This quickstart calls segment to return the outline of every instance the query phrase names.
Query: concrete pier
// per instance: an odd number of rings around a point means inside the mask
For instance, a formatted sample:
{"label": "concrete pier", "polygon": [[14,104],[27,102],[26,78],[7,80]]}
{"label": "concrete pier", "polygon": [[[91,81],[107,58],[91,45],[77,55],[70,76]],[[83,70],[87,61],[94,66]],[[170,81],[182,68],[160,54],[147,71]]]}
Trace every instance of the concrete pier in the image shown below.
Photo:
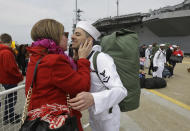
{"label": "concrete pier", "polygon": [[[158,89],[152,90],[142,89],[140,106],[137,110],[129,112],[122,113],[121,116],[121,124],[120,131],[190,131],[190,73],[188,73],[186,69],[190,67],[190,58],[185,58],[183,62],[176,65],[174,72],[174,77],[167,79],[166,78],[167,83],[167,87],[162,89]],[[83,125],[85,125],[85,131],[91,131],[90,127],[88,125],[88,114],[85,110],[85,112],[83,112]]]}

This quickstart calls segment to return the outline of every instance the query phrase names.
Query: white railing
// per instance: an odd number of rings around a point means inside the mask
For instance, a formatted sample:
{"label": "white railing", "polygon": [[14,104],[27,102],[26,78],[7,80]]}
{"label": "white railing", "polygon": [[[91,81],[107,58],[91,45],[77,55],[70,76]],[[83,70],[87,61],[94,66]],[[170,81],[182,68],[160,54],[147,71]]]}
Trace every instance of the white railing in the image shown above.
{"label": "white railing", "polygon": [[[18,131],[20,127],[20,122],[22,122],[18,120],[22,118],[17,116],[21,116],[24,107],[25,99],[25,85],[21,85],[14,88],[8,90],[4,90],[3,86],[1,84],[0,87],[0,131]],[[7,119],[7,121],[4,120]]]}

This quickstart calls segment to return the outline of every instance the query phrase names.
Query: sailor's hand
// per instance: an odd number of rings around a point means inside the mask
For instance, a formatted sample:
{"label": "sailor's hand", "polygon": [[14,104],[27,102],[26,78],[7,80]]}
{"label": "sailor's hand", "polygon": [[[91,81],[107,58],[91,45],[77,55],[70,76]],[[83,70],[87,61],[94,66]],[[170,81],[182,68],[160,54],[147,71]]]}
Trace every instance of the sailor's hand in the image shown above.
{"label": "sailor's hand", "polygon": [[69,100],[69,105],[73,108],[71,109],[82,111],[86,109],[87,109],[94,104],[94,100],[92,94],[89,92],[82,92],[78,94],[77,95],[76,97]]}

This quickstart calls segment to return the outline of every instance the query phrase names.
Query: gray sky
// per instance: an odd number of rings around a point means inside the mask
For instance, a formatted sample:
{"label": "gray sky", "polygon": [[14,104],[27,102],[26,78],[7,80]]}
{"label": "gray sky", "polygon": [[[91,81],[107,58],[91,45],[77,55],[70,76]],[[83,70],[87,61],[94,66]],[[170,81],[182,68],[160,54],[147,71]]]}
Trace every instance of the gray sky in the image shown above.
{"label": "gray sky", "polygon": [[[75,0],[0,0],[0,33],[8,33],[12,35],[13,39],[19,44],[26,43],[31,43],[32,41],[30,37],[30,32],[33,25],[38,21],[45,18],[52,18],[57,20],[62,23],[65,27],[65,31],[69,31],[71,36],[73,21],[75,18],[75,12],[74,14],[75,6]],[[112,16],[116,16],[117,12],[116,11],[116,0],[78,0],[78,8],[84,11],[81,15],[81,20],[87,20],[93,22],[101,18]],[[169,5],[175,5],[180,3],[185,0],[119,0],[119,14],[121,15],[135,13],[139,12],[146,13],[151,9],[153,10],[162,7]]]}

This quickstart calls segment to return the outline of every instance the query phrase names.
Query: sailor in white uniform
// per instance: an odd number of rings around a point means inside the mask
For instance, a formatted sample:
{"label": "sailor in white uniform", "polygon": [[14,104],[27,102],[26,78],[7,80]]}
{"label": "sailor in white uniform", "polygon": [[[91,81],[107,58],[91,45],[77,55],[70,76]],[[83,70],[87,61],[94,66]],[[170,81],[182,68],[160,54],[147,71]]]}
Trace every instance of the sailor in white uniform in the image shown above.
{"label": "sailor in white uniform", "polygon": [[153,73],[153,77],[158,77],[162,78],[162,73],[164,69],[164,66],[166,62],[166,51],[164,50],[165,44],[160,44],[160,48],[159,49],[155,54],[153,60],[153,68],[155,71]]}
{"label": "sailor in white uniform", "polygon": [[[91,64],[90,66],[91,70],[91,86],[90,93],[88,92],[84,92],[80,93],[74,98],[69,101],[71,106],[75,109],[80,110],[84,110],[88,108],[89,112],[89,120],[92,130],[93,131],[119,131],[120,125],[120,109],[118,105],[127,95],[127,91],[125,87],[124,87],[116,70],[116,67],[113,60],[109,55],[102,52],[98,54],[97,59],[97,69],[99,77],[97,76],[96,72],[94,72],[93,62],[93,58],[94,52],[92,55],[89,60]],[[72,44],[74,49],[77,44],[77,42],[82,42],[82,38],[84,39],[83,41],[85,41],[88,37],[92,37],[95,41],[100,34],[98,30],[88,23],[84,21],[80,21],[77,25],[74,33],[72,37],[73,42]],[[92,50],[97,51],[97,50],[101,50],[100,46],[95,45],[97,46],[93,46]],[[86,33],[86,32],[91,36],[85,35],[87,36],[86,38],[82,36],[82,35]],[[81,36],[78,35],[79,33]]]}

